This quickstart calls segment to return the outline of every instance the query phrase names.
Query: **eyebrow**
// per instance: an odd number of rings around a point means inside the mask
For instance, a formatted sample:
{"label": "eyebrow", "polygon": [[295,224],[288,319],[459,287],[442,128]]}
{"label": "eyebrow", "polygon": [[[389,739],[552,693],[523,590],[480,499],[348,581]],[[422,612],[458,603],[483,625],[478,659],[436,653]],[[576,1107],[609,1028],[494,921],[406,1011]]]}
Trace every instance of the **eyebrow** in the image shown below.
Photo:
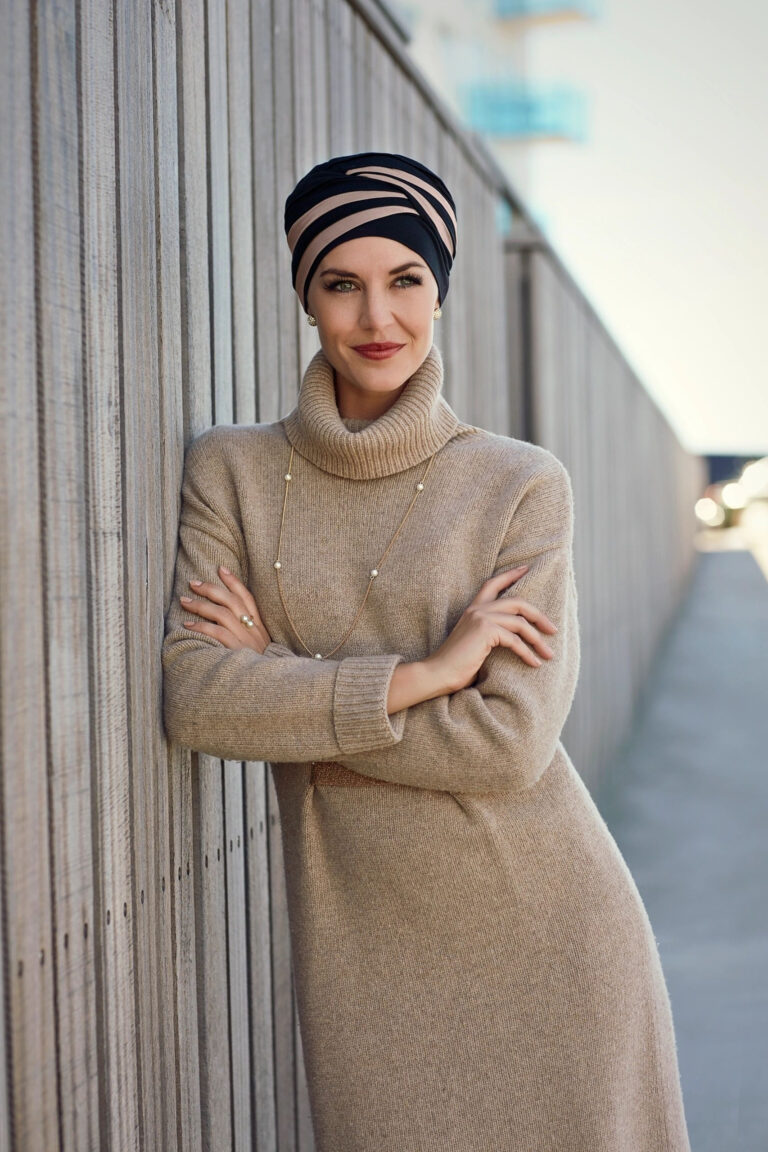
{"label": "eyebrow", "polygon": [[[325,268],[320,275],[333,274],[340,276],[355,278],[359,278],[357,274],[334,268]],[[406,270],[412,267],[425,268],[426,266],[420,263],[411,261],[391,270],[389,275],[393,275]]]}

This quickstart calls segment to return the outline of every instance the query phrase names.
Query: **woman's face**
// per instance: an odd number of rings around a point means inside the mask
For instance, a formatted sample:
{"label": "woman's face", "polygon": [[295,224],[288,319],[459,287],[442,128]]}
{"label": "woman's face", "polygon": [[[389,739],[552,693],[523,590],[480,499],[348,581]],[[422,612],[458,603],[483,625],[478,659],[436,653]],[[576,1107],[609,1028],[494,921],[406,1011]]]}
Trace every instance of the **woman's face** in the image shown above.
{"label": "woman's face", "polygon": [[[391,406],[428,353],[433,343],[434,311],[439,302],[438,282],[420,255],[408,247],[388,238],[375,236],[350,239],[327,252],[311,280],[308,295],[309,311],[317,318],[321,347],[335,370],[337,404],[342,417],[375,419]],[[402,346],[393,355],[379,360],[368,358],[355,348],[373,344],[396,344]]]}

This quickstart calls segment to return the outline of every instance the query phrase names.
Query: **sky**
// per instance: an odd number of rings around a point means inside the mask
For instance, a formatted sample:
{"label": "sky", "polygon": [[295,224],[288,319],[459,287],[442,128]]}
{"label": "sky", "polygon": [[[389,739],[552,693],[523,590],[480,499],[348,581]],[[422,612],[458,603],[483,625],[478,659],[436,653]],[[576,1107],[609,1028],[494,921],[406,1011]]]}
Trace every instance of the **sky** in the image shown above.
{"label": "sky", "polygon": [[730,0],[728,6],[714,0],[601,0],[597,19],[541,25],[527,34],[528,75],[535,81],[570,82],[587,97],[587,140],[582,143],[541,142],[532,147],[526,199],[564,263],[583,290],[686,449],[704,453],[768,455],[768,0]]}

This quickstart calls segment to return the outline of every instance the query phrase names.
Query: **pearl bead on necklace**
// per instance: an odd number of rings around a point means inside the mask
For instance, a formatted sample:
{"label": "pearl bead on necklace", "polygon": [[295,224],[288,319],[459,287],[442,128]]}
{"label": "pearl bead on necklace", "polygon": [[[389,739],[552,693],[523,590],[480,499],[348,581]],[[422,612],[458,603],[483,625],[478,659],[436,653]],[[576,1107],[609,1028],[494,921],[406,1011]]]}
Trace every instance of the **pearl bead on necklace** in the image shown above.
{"label": "pearl bead on necklace", "polygon": [[348,630],[340,642],[325,656],[320,652],[313,653],[300,636],[286,604],[280,578],[282,567],[280,557],[289,484],[293,479],[292,468],[295,448],[292,444],[288,468],[284,476],[285,484],[277,554],[274,564],[280,598],[287,618],[299,642],[306,652],[318,659],[327,659],[342,647],[353,630],[363,610],[374,581],[378,577],[385,559],[401,530],[419,495],[424,489],[426,480],[437,452],[431,456],[421,479],[415,486],[415,492],[405,513],[386,549],[375,567],[370,570],[368,586],[360,606]]}

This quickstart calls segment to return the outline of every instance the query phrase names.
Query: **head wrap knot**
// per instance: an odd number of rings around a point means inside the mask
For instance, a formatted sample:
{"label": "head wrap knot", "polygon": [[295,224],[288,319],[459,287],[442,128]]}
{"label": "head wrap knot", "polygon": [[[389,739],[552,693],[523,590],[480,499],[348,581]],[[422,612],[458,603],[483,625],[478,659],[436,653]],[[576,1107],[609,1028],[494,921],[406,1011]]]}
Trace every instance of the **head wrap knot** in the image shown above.
{"label": "head wrap knot", "polygon": [[456,253],[457,227],[455,203],[447,187],[437,175],[420,162],[400,154],[379,152],[363,152],[333,158],[312,168],[298,183],[285,202],[284,228],[292,256],[292,282],[305,310],[309,311],[307,296],[310,280],[326,253],[339,244],[358,237],[383,236],[399,242],[422,256],[436,278],[441,305],[447,293],[450,270]]}

